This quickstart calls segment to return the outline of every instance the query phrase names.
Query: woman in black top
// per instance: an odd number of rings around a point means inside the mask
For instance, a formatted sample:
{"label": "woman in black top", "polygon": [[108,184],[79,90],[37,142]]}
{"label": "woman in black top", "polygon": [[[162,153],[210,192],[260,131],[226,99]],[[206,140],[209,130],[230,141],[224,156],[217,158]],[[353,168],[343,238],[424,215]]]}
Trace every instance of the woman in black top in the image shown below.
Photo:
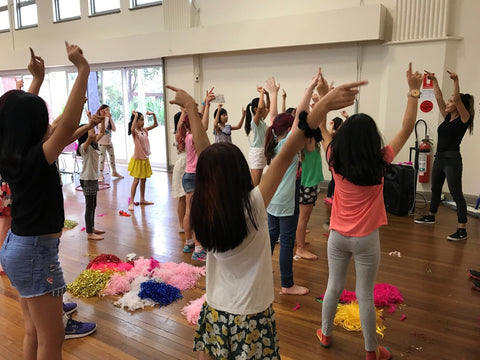
{"label": "woman in black top", "polygon": [[467,240],[466,226],[467,220],[467,208],[464,196],[462,190],[462,158],[460,152],[460,144],[467,129],[471,135],[473,131],[474,109],[474,99],[472,95],[460,93],[458,75],[455,73],[447,71],[454,83],[453,93],[446,103],[443,99],[442,93],[439,87],[438,82],[434,74],[427,72],[427,78],[433,82],[435,97],[444,121],[438,126],[438,144],[432,171],[432,189],[430,209],[429,214],[415,220],[416,223],[432,224],[435,223],[435,213],[437,212],[443,185],[446,177],[449,190],[456,204],[457,209],[458,225],[457,231],[446,238],[452,241]]}

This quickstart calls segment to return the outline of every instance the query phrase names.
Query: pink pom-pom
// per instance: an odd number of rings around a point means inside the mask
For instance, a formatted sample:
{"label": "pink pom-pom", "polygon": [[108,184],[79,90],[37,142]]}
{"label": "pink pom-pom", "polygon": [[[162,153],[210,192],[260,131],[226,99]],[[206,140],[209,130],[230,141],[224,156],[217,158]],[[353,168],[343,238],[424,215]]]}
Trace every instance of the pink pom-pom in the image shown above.
{"label": "pink pom-pom", "polygon": [[296,303],[296,305],[293,309],[293,311],[296,311],[300,309],[301,305],[298,303]]}
{"label": "pink pom-pom", "polygon": [[374,300],[375,306],[380,307],[386,307],[390,306],[394,304],[403,303],[404,300],[397,287],[386,283],[381,283],[379,284],[375,284],[374,289]]}
{"label": "pink pom-pom", "polygon": [[83,227],[79,230],[81,231],[85,231],[86,229],[86,227]]}
{"label": "pink pom-pom", "polygon": [[404,321],[406,319],[406,315],[404,314],[403,313],[400,319],[400,321]]}
{"label": "pink pom-pom", "polygon": [[129,291],[130,289],[130,282],[127,277],[119,273],[114,273],[116,274],[113,274],[108,283],[106,287],[103,291],[103,295],[112,295],[123,294]]}
{"label": "pink pom-pom", "polygon": [[205,293],[202,297],[192,301],[182,309],[181,313],[186,316],[189,323],[193,325],[196,325],[198,321],[199,316],[202,306],[205,301],[206,295],[205,297]]}

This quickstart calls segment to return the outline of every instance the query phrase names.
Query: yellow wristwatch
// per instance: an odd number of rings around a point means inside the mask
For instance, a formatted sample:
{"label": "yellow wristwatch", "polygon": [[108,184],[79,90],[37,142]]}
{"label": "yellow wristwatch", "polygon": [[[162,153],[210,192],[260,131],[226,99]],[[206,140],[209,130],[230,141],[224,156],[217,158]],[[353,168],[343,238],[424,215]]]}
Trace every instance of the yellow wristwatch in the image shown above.
{"label": "yellow wristwatch", "polygon": [[415,97],[419,98],[421,94],[421,92],[417,89],[413,89],[408,92],[408,96]]}

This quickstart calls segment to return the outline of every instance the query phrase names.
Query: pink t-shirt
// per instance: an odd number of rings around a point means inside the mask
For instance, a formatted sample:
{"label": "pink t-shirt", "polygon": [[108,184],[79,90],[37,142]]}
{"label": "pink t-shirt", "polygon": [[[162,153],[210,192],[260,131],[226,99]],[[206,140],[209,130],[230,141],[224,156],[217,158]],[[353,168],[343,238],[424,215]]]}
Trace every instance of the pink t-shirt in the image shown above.
{"label": "pink t-shirt", "polygon": [[[383,177],[381,185],[363,186],[356,185],[345,179],[340,175],[335,172],[333,168],[329,168],[332,172],[335,183],[335,189],[330,222],[330,228],[345,236],[360,237],[365,236],[381,226],[387,224],[387,219],[383,195]],[[386,146],[384,149],[384,160],[390,164],[396,154],[391,146]]]}
{"label": "pink t-shirt", "polygon": [[193,137],[191,133],[188,133],[185,138],[185,142],[186,162],[186,167],[185,172],[188,173],[196,173],[196,168],[197,164],[198,156],[193,143]]}
{"label": "pink t-shirt", "polygon": [[141,159],[143,160],[148,158],[150,154],[150,146],[148,136],[148,131],[143,127],[140,131],[135,129],[134,129],[132,134],[134,142],[134,152],[133,159]]}

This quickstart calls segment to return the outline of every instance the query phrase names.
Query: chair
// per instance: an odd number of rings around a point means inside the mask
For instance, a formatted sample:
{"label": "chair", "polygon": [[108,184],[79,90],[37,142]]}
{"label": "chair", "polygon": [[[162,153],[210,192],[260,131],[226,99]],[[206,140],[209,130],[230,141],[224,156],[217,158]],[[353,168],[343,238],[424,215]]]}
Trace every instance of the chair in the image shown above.
{"label": "chair", "polygon": [[[71,174],[72,179],[72,181],[75,174],[79,174],[81,172],[80,171],[76,155],[77,155],[77,150],[78,146],[77,142],[73,142],[65,147],[59,157],[59,162],[61,165],[61,167],[59,163],[59,171],[62,174]],[[71,156],[73,160],[73,169],[72,171],[68,171],[68,165],[66,160],[64,156]]]}

